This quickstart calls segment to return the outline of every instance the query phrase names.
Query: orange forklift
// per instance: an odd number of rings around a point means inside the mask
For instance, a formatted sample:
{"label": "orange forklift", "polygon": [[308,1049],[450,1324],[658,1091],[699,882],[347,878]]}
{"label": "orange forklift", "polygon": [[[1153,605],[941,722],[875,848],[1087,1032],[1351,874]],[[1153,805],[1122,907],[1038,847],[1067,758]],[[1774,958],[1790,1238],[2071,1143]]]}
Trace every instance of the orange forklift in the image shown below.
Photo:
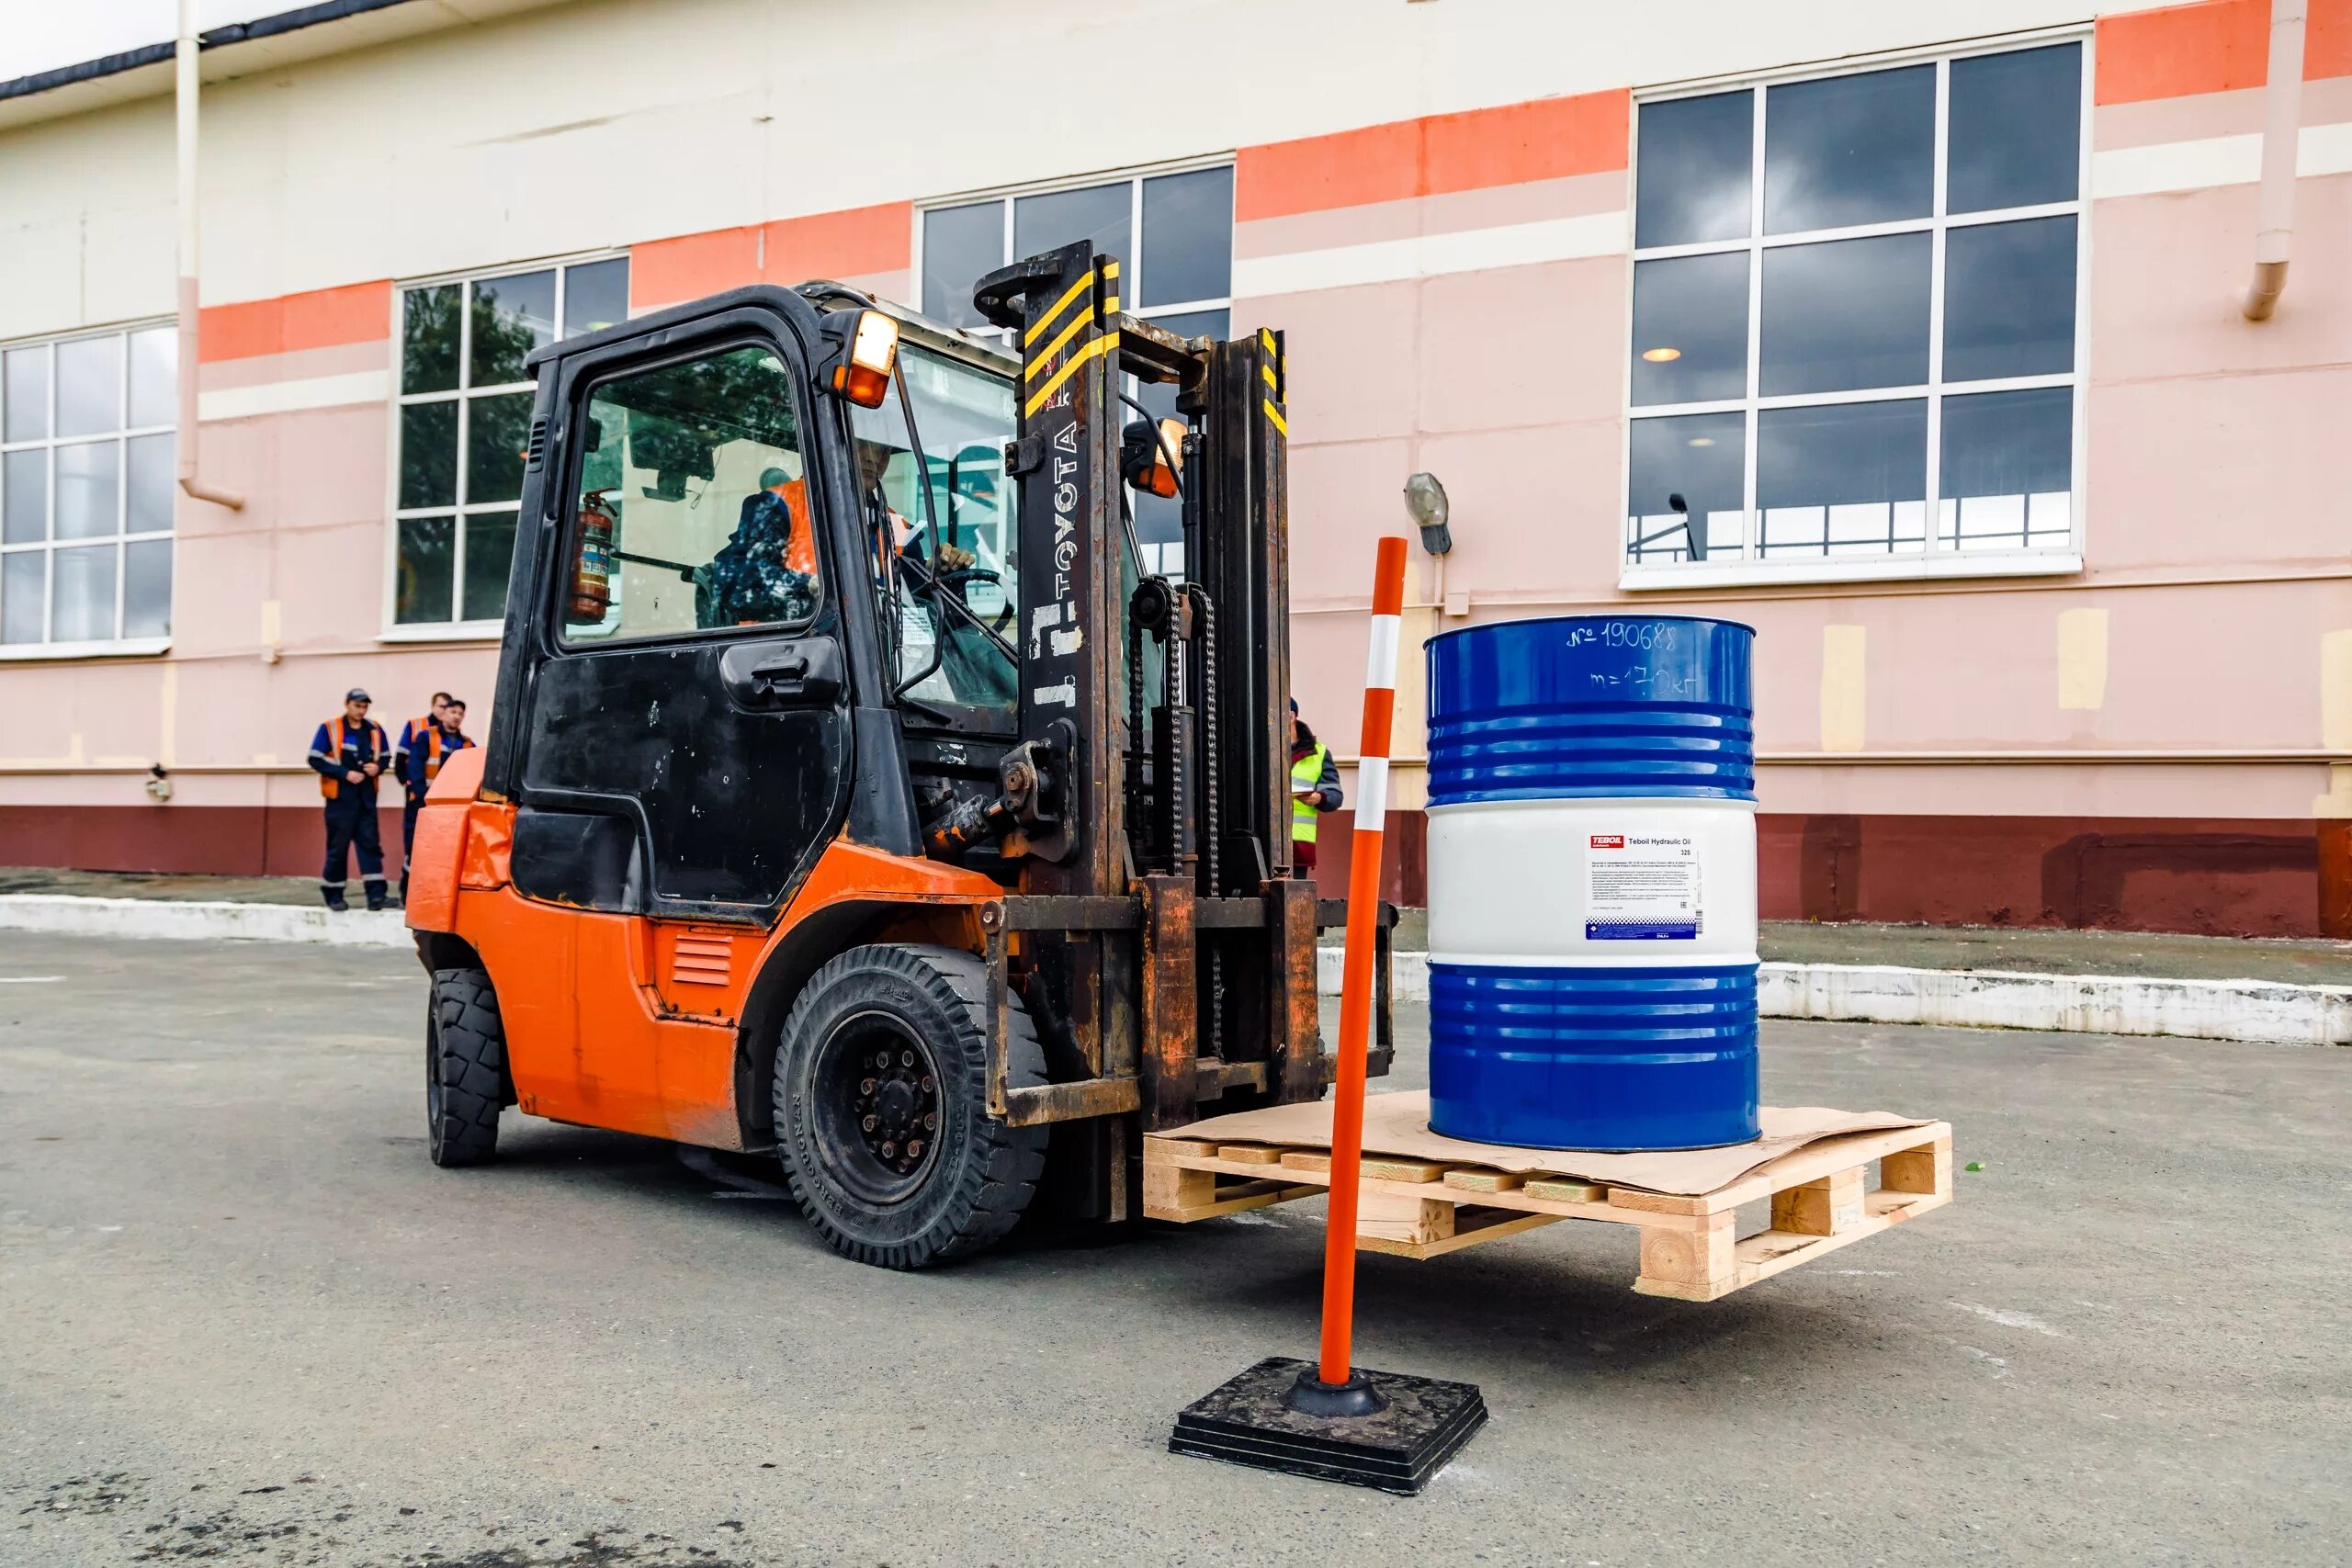
{"label": "orange forklift", "polygon": [[[1121,312],[1118,262],[1079,243],[980,279],[974,303],[1002,335],[960,333],[833,283],[741,288],[541,349],[492,728],[485,744],[447,761],[418,819],[407,915],[431,983],[425,1083],[432,1159],[447,1168],[492,1159],[502,1110],[724,1150],[775,1153],[809,1222],[845,1256],[905,1269],[974,1254],[1031,1213],[1114,1224],[1140,1213],[1140,1136],[1218,1111],[1319,1098],[1333,1070],[1317,1034],[1317,932],[1346,916],[1291,874],[1284,375],[1281,335],[1186,339]],[[1174,502],[1182,516],[1182,575],[1147,570],[1129,491]],[[1372,1071],[1391,1057],[1385,906]]]}

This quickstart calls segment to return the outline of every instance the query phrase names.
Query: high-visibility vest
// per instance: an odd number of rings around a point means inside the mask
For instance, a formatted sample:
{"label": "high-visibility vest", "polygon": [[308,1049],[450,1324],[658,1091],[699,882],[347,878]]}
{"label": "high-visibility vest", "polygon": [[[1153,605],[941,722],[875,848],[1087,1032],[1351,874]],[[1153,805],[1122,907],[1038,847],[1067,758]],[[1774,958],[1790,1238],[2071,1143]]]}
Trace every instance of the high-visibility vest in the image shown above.
{"label": "high-visibility vest", "polygon": [[444,747],[444,734],[431,715],[411,721],[410,728],[413,735],[424,738],[424,782],[428,785],[435,778],[442,761]]}
{"label": "high-visibility vest", "polygon": [[790,516],[792,525],[785,553],[785,565],[791,570],[814,576],[817,568],[805,481],[794,479],[779,488]]}
{"label": "high-visibility vest", "polygon": [[1318,812],[1315,807],[1298,797],[1297,792],[1316,790],[1329,754],[1328,748],[1318,741],[1304,755],[1295,760],[1291,767],[1293,799],[1292,838],[1294,841],[1312,843],[1317,840]]}
{"label": "high-visibility vest", "polygon": [[[384,731],[372,721],[363,721],[356,728],[356,747],[362,761],[373,761],[381,763],[390,743],[384,741]],[[348,724],[347,716],[338,714],[326,722],[324,727],[329,741],[327,751],[331,761],[340,766],[342,752],[346,744],[352,744],[353,727]],[[342,784],[342,780],[321,775],[322,796],[328,801],[337,799]]]}

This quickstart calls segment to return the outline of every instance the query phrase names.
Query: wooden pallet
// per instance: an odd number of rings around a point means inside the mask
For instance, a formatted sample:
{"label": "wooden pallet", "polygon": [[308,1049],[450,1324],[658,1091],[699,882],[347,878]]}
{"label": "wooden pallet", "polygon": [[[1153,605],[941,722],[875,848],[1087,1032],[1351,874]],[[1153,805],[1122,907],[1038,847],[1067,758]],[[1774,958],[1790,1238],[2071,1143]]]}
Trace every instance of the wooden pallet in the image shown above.
{"label": "wooden pallet", "polygon": [[[1717,1191],[1690,1198],[1437,1161],[1367,1156],[1363,1160],[1357,1248],[1414,1258],[1428,1258],[1566,1219],[1602,1221],[1640,1227],[1640,1265],[1633,1289],[1645,1294],[1707,1302],[1830,1253],[1951,1201],[1951,1130],[1939,1123],[1826,1139],[1782,1155]],[[1143,1143],[1146,1216],[1185,1223],[1318,1195],[1329,1187],[1329,1150],[1154,1135]],[[1770,1200],[1770,1227],[1742,1238],[1736,1234],[1737,1207]],[[1872,1161],[1881,1168],[1876,1188],[1865,1182]]]}

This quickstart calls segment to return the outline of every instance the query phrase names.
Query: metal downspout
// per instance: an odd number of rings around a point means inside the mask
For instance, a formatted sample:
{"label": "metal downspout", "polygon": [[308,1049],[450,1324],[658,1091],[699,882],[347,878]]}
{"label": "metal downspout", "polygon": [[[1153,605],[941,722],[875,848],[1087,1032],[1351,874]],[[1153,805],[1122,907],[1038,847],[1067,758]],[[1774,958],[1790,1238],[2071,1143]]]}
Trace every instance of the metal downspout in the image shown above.
{"label": "metal downspout", "polygon": [[2286,286],[2293,221],[2307,0],[2272,0],[2265,123],[2259,192],[2259,214],[2254,274],[2242,308],[2245,319],[2256,321],[2269,320]]}
{"label": "metal downspout", "polygon": [[178,244],[175,456],[178,487],[191,498],[238,510],[245,503],[242,493],[206,484],[198,475],[198,419],[199,220],[198,206],[198,40],[192,0],[179,0],[175,55],[175,73]]}

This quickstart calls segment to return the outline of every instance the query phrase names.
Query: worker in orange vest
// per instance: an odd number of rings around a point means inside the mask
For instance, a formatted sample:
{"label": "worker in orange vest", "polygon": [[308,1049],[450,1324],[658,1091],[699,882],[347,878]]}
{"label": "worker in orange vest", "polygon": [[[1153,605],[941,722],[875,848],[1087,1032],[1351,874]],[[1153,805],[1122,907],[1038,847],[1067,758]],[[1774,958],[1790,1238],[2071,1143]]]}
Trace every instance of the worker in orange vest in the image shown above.
{"label": "worker in orange vest", "polygon": [[321,778],[328,843],[320,888],[328,909],[345,910],[345,875],[349,852],[356,849],[369,910],[383,909],[387,902],[377,818],[378,781],[390,761],[390,748],[383,728],[368,718],[371,699],[363,688],[348,690],[342,712],[317,727],[307,761]]}
{"label": "worker in orange vest", "polygon": [[475,744],[461,733],[467,705],[445,691],[433,694],[429,713],[406,722],[394,760],[394,772],[404,786],[402,829],[403,856],[400,895],[404,904],[408,895],[410,868],[417,815],[447,755]]}

